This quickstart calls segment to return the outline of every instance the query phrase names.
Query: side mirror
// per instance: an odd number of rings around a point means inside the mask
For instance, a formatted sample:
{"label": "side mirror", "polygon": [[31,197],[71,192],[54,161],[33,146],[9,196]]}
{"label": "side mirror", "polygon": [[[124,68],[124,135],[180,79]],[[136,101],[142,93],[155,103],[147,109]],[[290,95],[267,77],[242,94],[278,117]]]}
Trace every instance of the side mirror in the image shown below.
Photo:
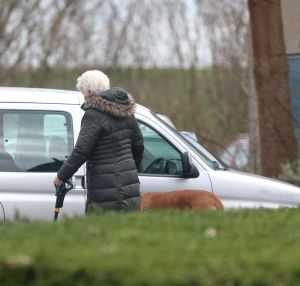
{"label": "side mirror", "polygon": [[184,152],[182,155],[182,163],[183,177],[186,178],[195,178],[199,176],[199,172],[197,168],[193,165],[192,161],[192,157],[191,156],[188,152]]}

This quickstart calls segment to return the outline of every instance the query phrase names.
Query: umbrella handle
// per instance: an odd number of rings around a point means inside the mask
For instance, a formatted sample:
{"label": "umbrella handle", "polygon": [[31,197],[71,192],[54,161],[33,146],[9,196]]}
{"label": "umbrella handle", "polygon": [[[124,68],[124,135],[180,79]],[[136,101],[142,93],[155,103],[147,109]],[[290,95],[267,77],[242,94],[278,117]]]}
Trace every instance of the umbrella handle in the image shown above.
{"label": "umbrella handle", "polygon": [[55,185],[56,191],[56,200],[54,212],[54,221],[57,221],[58,215],[60,210],[63,206],[64,199],[66,194],[73,188],[73,185],[71,181],[69,180],[68,180],[59,186]]}

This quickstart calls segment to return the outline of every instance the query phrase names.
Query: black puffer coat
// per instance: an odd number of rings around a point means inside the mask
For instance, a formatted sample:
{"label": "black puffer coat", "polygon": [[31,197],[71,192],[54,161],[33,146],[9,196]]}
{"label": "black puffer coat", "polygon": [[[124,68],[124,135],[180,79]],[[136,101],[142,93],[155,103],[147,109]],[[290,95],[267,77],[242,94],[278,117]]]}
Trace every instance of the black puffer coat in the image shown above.
{"label": "black puffer coat", "polygon": [[80,132],[73,152],[57,174],[58,178],[65,181],[73,175],[85,161],[87,164],[87,187],[88,191],[87,208],[87,213],[96,206],[106,209],[113,210],[133,210],[139,208],[139,181],[137,173],[137,168],[142,158],[144,148],[143,143],[143,138],[134,115],[134,100],[127,92],[119,88],[112,88],[98,95],[93,96],[86,100],[83,106],[85,113],[82,120]]}

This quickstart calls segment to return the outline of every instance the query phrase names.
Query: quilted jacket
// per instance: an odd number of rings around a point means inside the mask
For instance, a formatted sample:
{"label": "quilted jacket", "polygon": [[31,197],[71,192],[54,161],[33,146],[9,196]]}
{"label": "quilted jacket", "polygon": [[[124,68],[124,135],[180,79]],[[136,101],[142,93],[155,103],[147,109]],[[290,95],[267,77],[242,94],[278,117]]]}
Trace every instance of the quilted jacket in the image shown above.
{"label": "quilted jacket", "polygon": [[87,212],[99,207],[106,210],[134,210],[138,208],[140,195],[137,168],[142,158],[144,148],[142,135],[134,115],[134,110],[135,104],[133,98],[124,90],[120,88],[112,88],[87,99],[82,107],[85,111],[81,124],[81,129],[74,149],[68,159],[60,169],[57,175],[60,180],[65,181],[73,175],[83,163],[87,163]]}

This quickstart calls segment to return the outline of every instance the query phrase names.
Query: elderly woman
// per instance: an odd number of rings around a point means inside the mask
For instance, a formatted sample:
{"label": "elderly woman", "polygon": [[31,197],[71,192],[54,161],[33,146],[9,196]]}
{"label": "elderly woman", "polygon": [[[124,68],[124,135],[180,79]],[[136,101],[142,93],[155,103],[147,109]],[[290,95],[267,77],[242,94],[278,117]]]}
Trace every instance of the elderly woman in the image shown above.
{"label": "elderly woman", "polygon": [[134,210],[139,208],[139,201],[140,195],[137,168],[142,158],[144,148],[142,135],[134,115],[134,110],[135,104],[133,98],[124,90],[120,88],[110,88],[109,78],[103,73],[96,70],[84,72],[77,80],[77,84],[76,88],[84,94],[85,101],[82,107],[85,111],[81,124],[81,129],[74,149],[68,159],[60,169],[54,181],[54,185],[60,185],[68,179],[72,177],[82,164],[86,162],[87,170],[87,190],[88,190],[86,211],[89,212],[95,207],[107,210]]}

